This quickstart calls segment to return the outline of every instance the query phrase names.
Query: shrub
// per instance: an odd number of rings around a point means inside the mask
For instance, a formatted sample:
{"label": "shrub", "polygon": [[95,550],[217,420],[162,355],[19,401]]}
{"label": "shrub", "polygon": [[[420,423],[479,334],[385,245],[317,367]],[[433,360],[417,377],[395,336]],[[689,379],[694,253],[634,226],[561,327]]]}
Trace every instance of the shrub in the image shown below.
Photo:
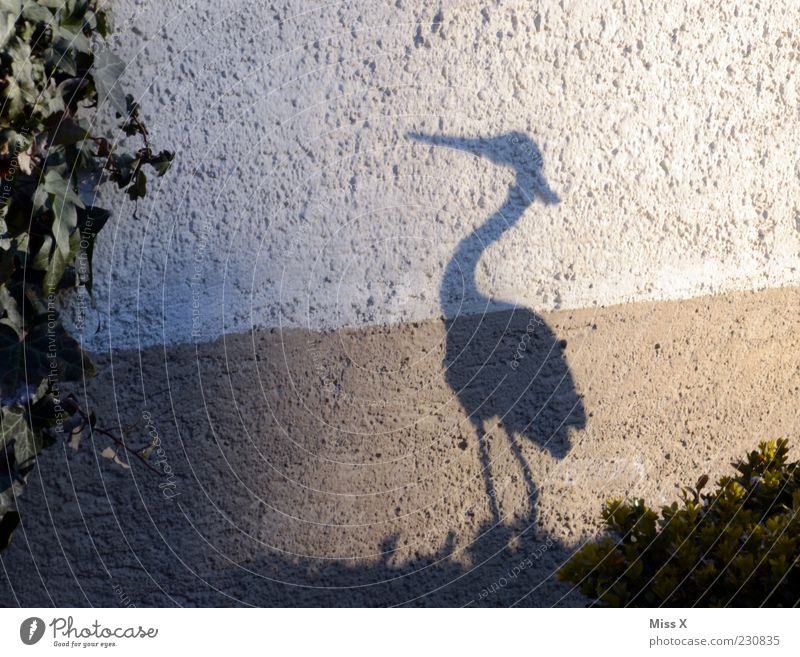
{"label": "shrub", "polygon": [[559,579],[578,585],[582,592],[604,606],[760,606],[791,606],[797,604],[800,593],[800,463],[787,461],[788,445],[786,439],[762,443],[741,462],[733,464],[738,472],[735,476],[722,478],[713,493],[702,493],[709,477],[703,476],[694,488],[683,489],[681,502],[662,507],[659,514],[649,508],[641,498],[631,501],[611,500],[604,506],[603,517],[611,535],[580,548],[558,572]]}
{"label": "shrub", "polygon": [[[119,79],[126,65],[101,43],[111,30],[111,16],[105,0],[0,0],[0,549],[4,548],[19,519],[13,505],[42,447],[93,426],[93,417],[83,412],[73,398],[61,395],[60,384],[93,375],[93,366],[76,341],[67,334],[59,319],[57,294],[80,287],[92,294],[92,255],[97,235],[109,218],[111,213],[95,204],[98,186],[109,180],[135,201],[146,194],[148,166],[161,176],[172,162],[172,152],[153,152],[134,97],[124,94]],[[122,136],[140,141],[134,152],[121,152],[119,143],[97,133],[97,125],[103,123],[103,113],[116,116]]]}

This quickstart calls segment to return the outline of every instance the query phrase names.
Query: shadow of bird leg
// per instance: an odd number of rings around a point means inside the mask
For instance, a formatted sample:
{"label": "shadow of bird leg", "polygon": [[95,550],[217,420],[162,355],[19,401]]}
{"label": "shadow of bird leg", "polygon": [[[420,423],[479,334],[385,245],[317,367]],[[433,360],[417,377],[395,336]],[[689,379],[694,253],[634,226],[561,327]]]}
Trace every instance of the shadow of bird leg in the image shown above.
{"label": "shadow of bird leg", "polygon": [[489,501],[494,524],[500,524],[500,514],[498,500],[491,473],[491,462],[487,437],[485,430],[483,421],[479,420],[473,420],[479,445],[481,466],[486,490]]}
{"label": "shadow of bird leg", "polygon": [[519,442],[513,432],[509,431],[507,434],[511,447],[513,453],[517,459],[520,465],[525,483],[527,492],[527,496],[530,512],[534,509],[537,493],[537,487],[534,481],[530,466],[524,455],[520,446]]}

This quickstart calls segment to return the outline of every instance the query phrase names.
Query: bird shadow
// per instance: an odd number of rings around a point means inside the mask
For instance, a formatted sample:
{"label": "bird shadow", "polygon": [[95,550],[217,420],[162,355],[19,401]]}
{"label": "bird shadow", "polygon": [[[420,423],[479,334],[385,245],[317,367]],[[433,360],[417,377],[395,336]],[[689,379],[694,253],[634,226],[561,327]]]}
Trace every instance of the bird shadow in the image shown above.
{"label": "bird shadow", "polygon": [[543,157],[536,143],[524,133],[513,132],[493,138],[470,138],[410,133],[408,138],[435,147],[444,147],[467,152],[513,170],[515,178],[501,207],[490,215],[481,225],[461,240],[446,266],[440,289],[440,304],[444,319],[446,347],[443,366],[445,379],[472,423],[479,446],[485,487],[495,522],[500,523],[502,516],[492,475],[492,460],[489,447],[489,426],[496,426],[505,436],[523,475],[531,509],[535,508],[537,486],[520,441],[528,440],[546,450],[554,458],[561,459],[569,452],[569,431],[584,429],[587,416],[564,353],[567,342],[559,338],[540,315],[527,307],[490,297],[479,289],[477,272],[480,259],[488,248],[516,226],[526,211],[539,200],[543,205],[557,204],[561,199],[550,189],[543,172]]}
{"label": "bird shadow", "polygon": [[[446,606],[483,606],[584,604],[580,597],[555,581],[555,573],[572,549],[542,531],[537,524],[536,504],[538,488],[523,442],[531,442],[555,459],[564,459],[570,448],[570,433],[586,427],[586,412],[564,352],[567,345],[538,313],[521,305],[488,296],[478,288],[478,264],[486,249],[507,233],[538,200],[546,206],[560,202],[543,175],[543,159],[539,148],[527,135],[517,132],[493,138],[467,138],[409,133],[411,139],[435,147],[446,147],[471,153],[515,171],[515,178],[501,207],[459,243],[445,268],[439,292],[445,335],[444,379],[474,427],[491,517],[479,526],[475,539],[459,551],[452,533],[437,551],[395,564],[393,559],[401,550],[397,534],[386,537],[380,547],[380,559],[370,564],[351,565],[334,561],[320,569],[311,568],[313,587],[298,590],[300,604],[319,604],[321,599],[354,605],[392,604]],[[502,510],[493,472],[494,460],[488,443],[500,430],[525,482],[528,505],[514,523],[508,519],[520,509]]]}

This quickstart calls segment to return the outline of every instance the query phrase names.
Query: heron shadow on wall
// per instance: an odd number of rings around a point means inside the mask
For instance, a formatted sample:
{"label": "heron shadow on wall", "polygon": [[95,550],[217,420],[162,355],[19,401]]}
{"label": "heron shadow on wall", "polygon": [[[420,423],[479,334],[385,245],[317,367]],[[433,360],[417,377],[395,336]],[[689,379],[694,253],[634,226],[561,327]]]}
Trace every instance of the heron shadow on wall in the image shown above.
{"label": "heron shadow on wall", "polygon": [[543,158],[537,145],[524,133],[513,132],[493,138],[468,138],[409,133],[411,139],[437,147],[448,147],[483,157],[495,164],[512,168],[516,177],[503,204],[469,235],[461,240],[446,266],[440,290],[440,302],[446,333],[444,367],[446,381],[470,419],[478,444],[486,491],[495,525],[501,522],[499,503],[492,476],[492,462],[488,443],[493,421],[505,436],[522,472],[531,509],[535,506],[537,488],[531,469],[520,444],[520,439],[528,439],[560,460],[569,451],[569,428],[585,428],[586,416],[581,397],[576,391],[564,351],[566,345],[537,313],[516,303],[492,299],[478,289],[477,267],[484,252],[517,224],[525,212],[538,199],[545,205],[559,203],[559,198],[549,187],[542,172]]}

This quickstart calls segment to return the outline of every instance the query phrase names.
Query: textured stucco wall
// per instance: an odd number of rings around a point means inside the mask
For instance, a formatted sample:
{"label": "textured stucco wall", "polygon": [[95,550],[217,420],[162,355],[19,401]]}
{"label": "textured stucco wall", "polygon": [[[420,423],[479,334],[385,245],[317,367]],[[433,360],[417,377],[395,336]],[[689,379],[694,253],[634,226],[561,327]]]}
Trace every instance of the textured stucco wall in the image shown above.
{"label": "textured stucco wall", "polygon": [[[130,445],[141,445],[158,435],[163,451],[151,455],[154,474],[131,457],[129,470],[97,454],[108,444],[100,435],[72,450],[65,441],[45,451],[19,503],[23,522],[8,551],[0,553],[0,606],[119,606],[122,590],[135,606],[210,605],[439,605],[542,606],[586,603],[552,576],[578,545],[598,533],[602,501],[616,497],[642,497],[655,506],[677,500],[683,487],[707,473],[713,482],[761,438],[800,435],[799,290],[792,289],[542,314],[542,318],[563,341],[574,387],[551,399],[554,369],[534,380],[530,390],[488,434],[489,463],[483,460],[473,426],[442,372],[446,329],[439,320],[321,334],[299,330],[263,330],[205,344],[123,351],[99,359],[99,376],[88,383],[89,404],[103,425],[124,427]],[[563,437],[563,402],[580,393],[586,425],[580,430],[571,418],[564,453],[546,447],[554,430]],[[497,313],[487,319],[498,346],[519,344],[528,328]],[[526,414],[540,434],[518,434],[515,449],[505,430]],[[553,363],[547,341],[536,338],[524,358]],[[481,369],[482,379],[495,382],[504,365],[496,361]],[[503,384],[499,392],[506,400],[518,399],[519,389]],[[491,499],[496,499],[503,522],[491,521]],[[520,457],[526,462],[536,490],[528,488]],[[490,475],[496,495],[487,495],[484,472]]]}
{"label": "textured stucco wall", "polygon": [[[200,0],[193,2],[118,0],[116,47],[132,60],[129,78],[146,111],[156,143],[178,150],[178,164],[132,217],[132,206],[116,200],[117,218],[103,238],[95,260],[102,280],[96,308],[84,307],[84,338],[90,347],[103,348],[111,335],[118,346],[190,341],[194,338],[208,339],[255,325],[345,326],[439,317],[439,285],[455,246],[502,204],[514,173],[481,157],[409,141],[408,131],[494,138],[514,130],[527,133],[542,150],[546,180],[562,202],[529,207],[520,221],[483,253],[477,279],[483,293],[541,310],[693,296],[726,290],[797,283],[800,240],[797,59],[800,54],[800,4],[793,2],[582,2],[566,0],[434,3],[411,0],[312,3],[299,0]],[[481,299],[465,299],[465,310],[479,310]]]}

